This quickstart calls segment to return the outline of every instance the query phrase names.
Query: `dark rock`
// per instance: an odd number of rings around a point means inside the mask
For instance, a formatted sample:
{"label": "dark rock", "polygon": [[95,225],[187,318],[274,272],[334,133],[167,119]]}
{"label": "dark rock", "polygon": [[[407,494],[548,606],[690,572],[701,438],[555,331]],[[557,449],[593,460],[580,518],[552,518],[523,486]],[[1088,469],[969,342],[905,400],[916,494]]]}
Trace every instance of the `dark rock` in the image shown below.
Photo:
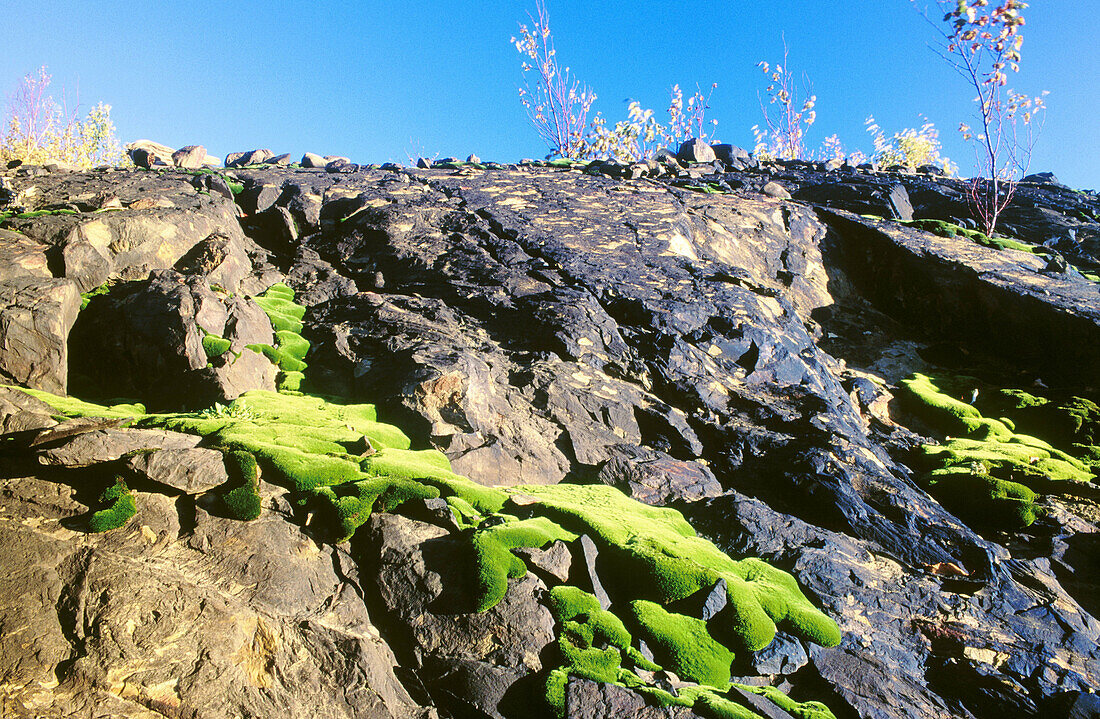
{"label": "dark rock", "polygon": [[[137,519],[122,529],[99,535],[73,534],[58,524],[86,511],[65,485],[30,478],[7,484],[0,512],[0,622],[21,632],[0,632],[0,653],[8,686],[3,710],[14,715],[143,717],[151,713],[185,715],[270,716],[273,710],[286,719],[377,717],[384,719],[412,719],[423,715],[394,673],[395,657],[380,637],[364,604],[354,564],[332,547],[316,545],[295,526],[277,517],[246,523],[211,516],[199,508],[182,538],[176,501],[156,494],[139,494]],[[117,676],[127,675],[125,692],[118,691]],[[16,517],[39,517],[35,523],[16,522]]]}
{"label": "dark rock", "polygon": [[84,467],[116,460],[132,452],[143,450],[188,450],[196,447],[200,440],[199,436],[160,430],[126,429],[101,429],[74,436],[63,441],[57,446],[42,450],[38,453],[39,461],[45,465],[69,467]]}
{"label": "dark rock", "polygon": [[400,627],[401,647],[422,662],[436,659],[469,660],[488,663],[526,673],[541,670],[540,651],[554,639],[554,621],[548,609],[537,598],[545,589],[543,583],[530,574],[521,579],[510,580],[507,594],[498,605],[483,613],[463,612],[473,594],[471,571],[465,545],[461,540],[450,538],[448,530],[395,515],[373,514],[369,521],[369,551],[375,566],[381,601],[391,623]]}
{"label": "dark rock", "polygon": [[1068,692],[1053,698],[1044,709],[1042,717],[1052,719],[1100,719],[1100,695],[1089,692]]}
{"label": "dark rock", "polygon": [[763,696],[735,686],[731,690],[734,699],[766,719],[795,719],[792,715],[779,707],[775,703]]}
{"label": "dark rock", "polygon": [[58,421],[52,418],[55,411],[51,406],[15,388],[0,387],[0,435],[9,435],[17,433],[31,433],[57,425]]}
{"label": "dark rock", "polygon": [[125,149],[136,166],[148,169],[158,164],[169,166],[173,165],[173,149],[165,145],[147,140],[139,140],[127,144]]}
{"label": "dark rock", "polygon": [[235,167],[242,167],[255,164],[259,164],[267,162],[274,157],[274,153],[268,149],[256,149],[251,151],[232,153],[226,156],[224,164],[226,168]]}
{"label": "dark rock", "polygon": [[642,696],[625,688],[611,684],[595,682],[577,677],[571,677],[565,689],[565,719],[616,719],[620,717],[630,717],[634,719],[694,719],[697,715],[683,707],[661,707],[648,704]]}
{"label": "dark rock", "polygon": [[220,195],[228,200],[233,201],[235,197],[226,180],[221,175],[207,174],[195,175],[191,182],[199,191],[212,192]]}
{"label": "dark rock", "polygon": [[772,181],[765,184],[762,189],[763,194],[779,199],[791,199],[791,195],[783,186],[776,182]]}
{"label": "dark rock", "polygon": [[500,719],[529,716],[533,709],[544,701],[542,687],[520,683],[527,673],[523,671],[468,659],[430,658],[418,674],[436,705],[455,716]]}
{"label": "dark rock", "polygon": [[913,208],[906,190],[905,186],[900,184],[895,184],[890,189],[888,198],[890,203],[891,215],[894,219],[905,221],[911,221],[913,218]]}
{"label": "dark rock", "polygon": [[521,548],[512,551],[523,559],[528,567],[536,571],[540,571],[564,583],[569,580],[572,564],[572,556],[567,545],[560,541],[554,541],[546,549],[530,548]]}
{"label": "dark rock", "polygon": [[344,174],[357,172],[360,169],[358,164],[352,163],[345,158],[337,158],[325,164],[325,170],[329,173]]}
{"label": "dark rock", "polygon": [[[73,366],[96,382],[105,391],[120,395],[139,396],[150,402],[202,407],[232,399],[248,389],[274,389],[275,368],[264,357],[246,348],[246,344],[273,344],[269,321],[252,301],[221,297],[201,275],[184,275],[168,270],[155,271],[151,279],[113,292],[86,308],[72,332]],[[215,360],[206,355],[202,342],[204,332],[230,339],[230,351]]]}
{"label": "dark rock", "polygon": [[711,471],[702,463],[677,460],[663,453],[629,445],[621,445],[613,448],[614,456],[601,466],[597,477],[601,482],[617,487],[633,498],[648,504],[662,506],[674,501],[694,501],[702,498],[720,496],[723,490]]}
{"label": "dark rock", "polygon": [[723,611],[728,605],[727,582],[723,579],[719,579],[715,584],[708,588],[701,589],[693,594],[667,605],[669,611],[707,621],[715,620],[715,626],[723,623]]}
{"label": "dark rock", "polygon": [[324,168],[327,163],[324,157],[307,151],[303,156],[300,162],[303,168]]}
{"label": "dark rock", "polygon": [[1051,185],[1062,188],[1066,188],[1066,186],[1058,180],[1052,172],[1041,172],[1027,175],[1022,178],[1021,182],[1026,182]]}
{"label": "dark rock", "polygon": [[810,661],[805,648],[801,641],[784,633],[780,632],[769,646],[751,654],[751,666],[756,673],[764,675],[791,675],[798,671]]}
{"label": "dark rock", "polygon": [[581,573],[580,580],[584,588],[595,596],[603,609],[610,609],[611,602],[598,574],[597,563],[599,551],[592,539],[587,535],[581,535],[579,542],[581,553]]}
{"label": "dark rock", "polygon": [[751,160],[751,156],[749,152],[737,146],[730,144],[716,144],[711,146],[717,160],[727,165],[733,165],[736,163],[743,167],[747,162]]}
{"label": "dark rock", "polygon": [[0,229],[0,282],[20,277],[51,277],[45,252],[47,246],[28,238],[21,234]]}

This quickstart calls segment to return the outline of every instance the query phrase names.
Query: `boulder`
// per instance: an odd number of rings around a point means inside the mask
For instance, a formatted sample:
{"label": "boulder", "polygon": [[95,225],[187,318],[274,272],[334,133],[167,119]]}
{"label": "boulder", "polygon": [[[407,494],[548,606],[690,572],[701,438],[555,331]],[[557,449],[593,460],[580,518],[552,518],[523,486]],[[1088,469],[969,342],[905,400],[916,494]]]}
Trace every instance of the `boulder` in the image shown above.
{"label": "boulder", "polygon": [[174,150],[168,146],[148,140],[138,140],[127,144],[125,148],[127,153],[136,166],[149,169],[155,165],[166,165],[170,166],[174,165],[173,156]]}
{"label": "boulder", "polygon": [[189,169],[198,169],[206,165],[208,155],[205,148],[199,145],[189,145],[180,148],[171,154],[172,164],[178,167]]}
{"label": "boulder", "polygon": [[67,388],[68,366],[68,337],[80,311],[81,299],[77,285],[70,280],[31,276],[16,277],[0,281],[0,378],[7,382],[13,382],[37,389],[64,394]]}
{"label": "boulder", "polygon": [[681,164],[705,163],[712,162],[717,158],[714,149],[703,140],[696,138],[683,142],[675,155],[677,159]]}
{"label": "boulder", "polygon": [[[182,274],[169,270],[155,271],[148,282],[134,283],[119,289],[89,305],[72,331],[73,367],[93,381],[102,391],[139,396],[152,403],[176,403],[198,408],[230,400],[251,389],[274,389],[275,369],[266,358],[246,348],[247,344],[274,344],[270,323],[253,301],[215,293],[208,279],[200,274]],[[230,340],[229,350],[215,357],[208,356],[202,340],[207,333]]]}
{"label": "boulder", "polygon": [[200,494],[226,483],[229,477],[224,465],[222,452],[215,450],[196,447],[181,449],[167,448],[149,452],[141,452],[130,456],[125,463],[126,468],[143,479],[185,494]]}
{"label": "boulder", "polygon": [[[369,545],[382,605],[390,621],[402,627],[402,634],[409,638],[403,648],[423,663],[442,659],[484,662],[525,674],[542,669],[540,654],[554,639],[554,619],[539,599],[546,585],[529,573],[523,578],[510,580],[507,594],[498,605],[482,613],[471,612],[474,587],[468,559],[464,558],[464,544],[459,538],[451,539],[447,530],[396,515],[373,514],[368,523]],[[480,641],[476,638],[492,636],[493,641]]]}
{"label": "boulder", "polygon": [[38,454],[39,462],[46,465],[74,468],[86,467],[116,460],[130,453],[145,450],[188,450],[196,447],[200,440],[199,436],[160,430],[125,429],[100,429],[61,440],[56,446],[41,449]]}
{"label": "boulder", "polygon": [[65,529],[70,519],[86,512],[63,484],[23,478],[0,506],[0,622],[21,631],[0,633],[0,654],[5,680],[4,712],[19,716],[107,716],[135,719],[159,715],[226,717],[276,715],[289,719],[375,717],[382,719],[428,719],[394,673],[396,661],[364,603],[353,564],[334,547],[318,546],[295,526],[279,518],[248,523],[218,518],[195,506],[183,534],[176,499],[138,492],[136,519],[121,529],[96,536]]}

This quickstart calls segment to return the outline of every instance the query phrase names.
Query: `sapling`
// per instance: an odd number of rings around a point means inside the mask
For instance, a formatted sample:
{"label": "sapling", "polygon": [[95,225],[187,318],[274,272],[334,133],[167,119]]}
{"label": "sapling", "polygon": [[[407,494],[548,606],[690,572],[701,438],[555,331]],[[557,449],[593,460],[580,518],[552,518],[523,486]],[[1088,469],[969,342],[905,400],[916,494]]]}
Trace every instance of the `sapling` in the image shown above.
{"label": "sapling", "polygon": [[[528,15],[531,25],[521,24],[519,36],[510,38],[512,43],[525,58],[522,65],[524,84],[519,90],[520,100],[541,137],[550,149],[550,157],[581,159],[586,153],[585,131],[588,125],[588,114],[596,96],[591,90],[572,77],[569,67],[559,66],[549,22],[549,14],[545,0],[535,0],[535,15]],[[528,76],[532,71],[535,75],[534,83]]]}
{"label": "sapling", "polygon": [[1008,72],[1018,73],[1023,39],[1021,28],[1026,24],[1021,13],[1029,5],[1019,0],[1003,0],[990,9],[990,0],[935,0],[943,14],[942,22],[936,23],[923,13],[943,39],[936,52],[960,74],[977,94],[975,98],[977,125],[959,124],[963,139],[973,143],[979,175],[971,182],[969,199],[976,218],[986,234],[992,236],[1001,216],[1013,197],[1018,179],[1026,173],[1037,137],[1036,115],[1044,108],[1043,95],[1031,97],[1007,89]]}
{"label": "sapling", "polygon": [[766,91],[770,98],[768,104],[778,106],[778,117],[774,117],[761,98],[760,102],[766,128],[752,127],[755,141],[754,154],[761,159],[808,159],[808,152],[804,139],[806,133],[816,120],[816,97],[806,82],[807,97],[799,103],[797,83],[788,63],[788,50],[784,42],[784,52],[782,64],[773,66],[763,61],[757,64],[770,81]]}

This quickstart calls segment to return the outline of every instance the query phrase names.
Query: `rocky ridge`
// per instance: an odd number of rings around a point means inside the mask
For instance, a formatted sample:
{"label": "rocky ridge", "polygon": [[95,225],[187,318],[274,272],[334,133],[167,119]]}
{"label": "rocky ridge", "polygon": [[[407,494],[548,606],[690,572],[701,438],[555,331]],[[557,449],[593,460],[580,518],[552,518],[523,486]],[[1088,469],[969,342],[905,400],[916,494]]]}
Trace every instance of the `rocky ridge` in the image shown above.
{"label": "rocky ridge", "polygon": [[[0,522],[9,576],[2,596],[2,702],[14,716],[317,716],[525,716],[537,711],[584,717],[632,715],[814,716],[820,701],[836,716],[1085,716],[1100,678],[1095,570],[1097,565],[1096,414],[1100,341],[1100,201],[1041,177],[1022,184],[1004,224],[1011,239],[968,237],[961,183],[943,177],[793,163],[766,165],[719,146],[713,158],[664,156],[647,165],[445,162],[420,168],[354,166],[330,157],[323,168],[285,167],[248,152],[223,171],[7,172],[0,248],[0,373],[9,384],[100,402],[76,406],[7,389],[0,404],[7,462]],[[784,626],[767,645],[732,651],[732,688],[715,700],[660,633],[617,566],[618,547],[598,518],[564,511],[538,487],[615,487],[645,504],[673,507],[730,557],[759,557],[796,578],[803,594],[840,627],[840,645],[827,648]],[[373,405],[409,442],[363,424],[328,455],[396,477],[388,452],[437,449],[456,473],[503,493],[504,507],[465,509],[435,470],[418,464],[407,477],[418,485],[435,476],[436,497],[391,481],[350,524],[352,541],[335,543],[325,505],[303,503],[292,471],[281,477],[258,445],[233,444],[178,418],[175,432],[152,412],[200,411],[258,425],[256,398],[278,387]],[[532,522],[532,505],[552,508],[562,535],[512,548],[524,567],[487,611],[453,613],[472,594],[463,538],[494,536],[494,516]],[[88,507],[121,475],[135,512],[113,531],[89,534]],[[664,596],[654,606],[720,633],[709,585],[697,596]],[[603,613],[628,621],[633,640],[562,639]],[[602,603],[569,617],[555,587],[576,585]],[[570,654],[583,649],[621,657],[609,676]],[[990,521],[992,507],[1036,506],[1029,523]],[[243,447],[262,459],[251,479],[227,458]],[[256,520],[239,522],[235,487],[256,498]],[[979,492],[959,496],[942,474],[955,466]],[[909,391],[914,373],[940,378],[935,392]],[[954,464],[936,465],[932,441],[951,448]],[[1062,415],[1082,418],[1064,439],[1054,428]],[[546,705],[555,670],[561,696]],[[779,686],[783,699],[749,689]]]}

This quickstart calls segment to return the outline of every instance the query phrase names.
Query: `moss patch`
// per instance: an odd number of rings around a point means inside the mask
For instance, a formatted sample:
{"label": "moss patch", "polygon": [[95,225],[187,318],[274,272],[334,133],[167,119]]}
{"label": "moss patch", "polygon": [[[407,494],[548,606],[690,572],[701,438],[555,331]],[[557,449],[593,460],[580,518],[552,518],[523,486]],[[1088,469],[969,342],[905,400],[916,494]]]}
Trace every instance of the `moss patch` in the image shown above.
{"label": "moss patch", "polygon": [[268,316],[275,331],[275,345],[253,344],[247,348],[266,356],[280,370],[276,385],[279,390],[301,391],[305,378],[304,371],[307,367],[304,359],[311,345],[301,334],[303,328],[302,319],[306,311],[305,307],[295,302],[295,293],[288,285],[277,283],[253,299]]}
{"label": "moss patch", "polygon": [[[375,512],[392,512],[409,500],[444,497],[465,529],[477,591],[472,601],[478,611],[489,609],[505,596],[509,579],[525,575],[528,567],[512,550],[524,547],[543,547],[554,541],[574,543],[583,532],[597,542],[606,585],[630,612],[625,623],[616,613],[602,609],[594,596],[571,586],[552,586],[548,600],[559,626],[557,646],[562,664],[547,673],[546,701],[560,713],[564,707],[564,690],[570,675],[613,683],[642,692],[654,701],[688,706],[708,716],[756,716],[725,692],[729,687],[729,665],[736,649],[760,649],[771,641],[778,624],[794,635],[832,647],[841,640],[836,624],[811,605],[790,575],[755,559],[734,560],[697,535],[677,511],[640,504],[611,487],[566,485],[496,488],[482,486],[452,472],[445,456],[434,450],[412,451],[408,438],[396,427],[379,423],[372,404],[342,404],[314,396],[258,391],[246,393],[221,411],[148,415],[140,405],[101,406],[24,389],[55,407],[62,416],[136,416],[136,426],[165,428],[204,436],[206,445],[223,450],[231,479],[219,493],[230,515],[247,521],[260,515],[259,473],[297,492],[300,502],[313,502],[315,524],[330,541],[346,540]],[[705,621],[671,613],[662,605],[714,584],[720,578],[727,580],[731,610],[722,634],[733,638],[729,648],[713,637]],[[642,655],[633,639],[644,636],[677,672],[704,684],[674,697],[642,680],[638,672],[661,669]],[[93,525],[104,529],[122,525],[134,512],[133,497],[121,482],[102,495],[106,506],[93,516]],[[804,708],[785,697],[772,700]],[[792,713],[814,719],[830,716]]]}
{"label": "moss patch", "polygon": [[124,525],[136,512],[135,500],[122,478],[117,478],[114,484],[104,491],[99,498],[99,502],[105,507],[94,512],[89,520],[89,528],[91,532],[98,533],[116,529]]}
{"label": "moss patch", "polygon": [[790,633],[825,646],[835,646],[841,639],[836,624],[809,603],[792,576],[755,558],[734,560],[708,541],[698,537],[680,513],[672,509],[648,506],[630,499],[614,488],[602,485],[561,485],[506,488],[505,492],[525,498],[527,512],[534,508],[576,534],[588,534],[597,542],[610,577],[634,597],[667,604],[714,585],[719,578],[726,579],[731,610],[729,631],[741,648],[756,651],[771,643],[778,623]]}
{"label": "moss patch", "polygon": [[[1093,481],[1096,469],[1091,460],[1093,444],[1100,435],[1100,408],[1090,401],[1077,396],[1058,403],[1022,390],[989,388],[975,378],[960,376],[931,377],[917,373],[902,383],[906,405],[930,426],[946,434],[943,444],[922,446],[918,464],[927,471],[923,479],[933,495],[959,517],[976,525],[1007,529],[1026,527],[1042,512],[1035,504],[1036,493],[1071,491],[1077,484]],[[1041,438],[1027,432],[1041,433]],[[998,416],[994,420],[984,413]]]}
{"label": "moss patch", "polygon": [[204,351],[208,358],[213,358],[223,356],[229,349],[231,344],[229,340],[213,334],[205,334],[202,340],[202,346]]}
{"label": "moss patch", "polygon": [[259,467],[255,456],[249,452],[236,450],[224,451],[224,461],[230,479],[221,497],[231,517],[244,521],[250,521],[259,517],[262,507],[262,501],[259,495]]}

